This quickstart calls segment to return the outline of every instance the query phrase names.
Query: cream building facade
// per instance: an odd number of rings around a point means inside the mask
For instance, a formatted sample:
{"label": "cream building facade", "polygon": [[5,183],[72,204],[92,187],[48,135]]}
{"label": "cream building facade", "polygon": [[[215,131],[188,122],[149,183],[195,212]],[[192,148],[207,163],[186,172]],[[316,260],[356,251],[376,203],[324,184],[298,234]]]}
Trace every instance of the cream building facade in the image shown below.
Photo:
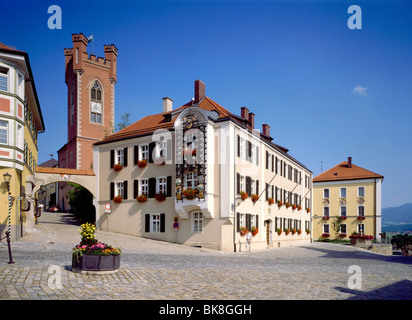
{"label": "cream building facade", "polygon": [[[350,239],[348,237],[354,233],[362,233],[366,235],[371,235],[376,239],[380,240],[381,226],[381,199],[383,176],[370,171],[353,164],[350,156],[348,160],[343,162],[319,175],[313,179],[313,239],[332,238]],[[341,220],[340,228],[337,234],[332,225],[337,219]]]}
{"label": "cream building facade", "polygon": [[[205,85],[201,80],[195,80],[194,100],[173,111],[171,98],[163,98],[163,112],[146,117],[95,144],[93,148],[93,167],[96,174],[98,207],[96,211],[96,224],[99,229],[161,240],[228,251],[248,250],[243,228],[253,231],[252,250],[309,243],[311,239],[311,188],[312,172],[289,154],[287,149],[272,142],[269,125],[264,124],[261,131],[254,128],[255,115],[243,106],[240,116],[233,114],[205,95]],[[248,197],[241,199],[247,193]]]}

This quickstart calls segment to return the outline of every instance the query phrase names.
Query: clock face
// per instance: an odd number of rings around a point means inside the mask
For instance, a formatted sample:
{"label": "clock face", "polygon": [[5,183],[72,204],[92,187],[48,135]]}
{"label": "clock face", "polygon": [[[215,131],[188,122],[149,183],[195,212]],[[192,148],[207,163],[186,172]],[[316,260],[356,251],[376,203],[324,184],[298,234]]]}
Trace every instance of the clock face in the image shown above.
{"label": "clock face", "polygon": [[101,114],[101,103],[96,102],[92,102],[91,105],[91,110],[93,113],[97,113]]}

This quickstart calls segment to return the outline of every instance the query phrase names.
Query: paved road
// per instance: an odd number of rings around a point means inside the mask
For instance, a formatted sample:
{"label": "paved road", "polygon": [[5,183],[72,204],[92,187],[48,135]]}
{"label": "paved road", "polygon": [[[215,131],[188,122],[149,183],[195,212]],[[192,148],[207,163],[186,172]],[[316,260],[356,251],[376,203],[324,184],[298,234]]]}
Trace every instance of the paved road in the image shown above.
{"label": "paved road", "polygon": [[[262,252],[243,253],[223,252],[208,250],[101,231],[97,230],[97,240],[122,247],[121,268],[115,275],[84,275],[71,272],[71,248],[80,241],[79,228],[68,213],[43,213],[37,226],[37,231],[12,244],[13,259],[16,264],[8,265],[7,247],[0,243],[0,299],[61,299],[65,300],[102,299],[155,299],[159,300],[188,299],[234,300],[298,299],[412,299],[412,257],[386,256],[343,245],[320,243],[296,247],[278,248]],[[58,275],[61,280],[61,288],[56,287],[51,280]],[[355,268],[356,273],[348,272],[348,268]],[[348,281],[356,287],[348,286]],[[359,275],[354,282],[350,280]]]}

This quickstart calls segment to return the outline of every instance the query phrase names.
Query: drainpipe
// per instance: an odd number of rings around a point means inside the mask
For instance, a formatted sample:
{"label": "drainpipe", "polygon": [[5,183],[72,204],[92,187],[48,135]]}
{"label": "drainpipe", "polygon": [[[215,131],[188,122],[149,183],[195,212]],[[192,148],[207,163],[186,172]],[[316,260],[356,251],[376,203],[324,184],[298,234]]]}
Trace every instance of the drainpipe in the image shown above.
{"label": "drainpipe", "polygon": [[[233,213],[234,211],[233,218],[233,238],[234,252],[238,251],[236,249],[236,185],[237,187],[236,178],[236,152],[235,150],[234,160],[235,158],[234,165],[234,185],[233,204]],[[234,127],[234,146],[236,149],[236,127]]]}

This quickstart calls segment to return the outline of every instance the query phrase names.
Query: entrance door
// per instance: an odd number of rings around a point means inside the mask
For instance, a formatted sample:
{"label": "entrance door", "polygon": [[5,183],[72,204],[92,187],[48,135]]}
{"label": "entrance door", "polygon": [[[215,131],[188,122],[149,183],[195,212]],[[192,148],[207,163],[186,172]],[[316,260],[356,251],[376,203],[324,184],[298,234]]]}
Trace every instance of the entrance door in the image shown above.
{"label": "entrance door", "polygon": [[267,221],[266,226],[266,233],[267,245],[272,245],[273,241],[272,240],[272,221]]}

